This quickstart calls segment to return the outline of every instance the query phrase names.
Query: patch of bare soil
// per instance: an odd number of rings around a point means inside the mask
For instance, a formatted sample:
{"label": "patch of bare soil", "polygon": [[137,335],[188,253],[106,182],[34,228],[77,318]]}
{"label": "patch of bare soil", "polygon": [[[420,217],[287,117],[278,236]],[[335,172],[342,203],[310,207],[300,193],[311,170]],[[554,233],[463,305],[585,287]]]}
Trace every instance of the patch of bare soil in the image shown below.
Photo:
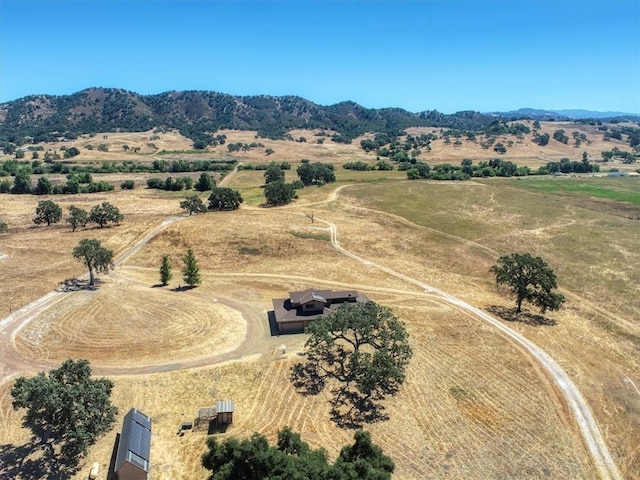
{"label": "patch of bare soil", "polygon": [[24,358],[52,363],[61,363],[68,358],[86,358],[97,368],[123,364],[124,358],[127,364],[140,366],[173,362],[227,352],[237,347],[245,337],[246,325],[241,314],[219,303],[160,288],[143,287],[106,281],[95,291],[86,290],[68,293],[56,306],[33,320],[18,332],[14,340],[17,349]]}

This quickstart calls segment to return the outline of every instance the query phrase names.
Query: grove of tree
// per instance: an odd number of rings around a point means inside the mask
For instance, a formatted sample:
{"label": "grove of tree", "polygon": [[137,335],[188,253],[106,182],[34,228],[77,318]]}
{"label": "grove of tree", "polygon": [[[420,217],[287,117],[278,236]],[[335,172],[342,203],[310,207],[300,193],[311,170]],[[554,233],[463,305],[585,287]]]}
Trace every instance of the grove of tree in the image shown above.
{"label": "grove of tree", "polygon": [[207,450],[202,457],[202,465],[213,473],[208,476],[209,480],[360,480],[389,480],[395,468],[393,460],[384,454],[381,448],[373,443],[369,432],[358,430],[354,436],[354,444],[343,447],[335,463],[331,464],[324,449],[315,450],[310,448],[308,444],[302,441],[300,435],[287,427],[278,432],[276,445],[272,447],[264,436],[256,433],[247,439],[239,440],[233,436],[220,442],[214,435],[207,439]]}
{"label": "grove of tree", "polygon": [[308,161],[303,160],[303,161],[297,170],[298,177],[305,187],[314,184],[319,184],[319,185],[327,183],[334,182],[336,178],[335,177],[334,168],[332,164],[317,162],[311,163]]}

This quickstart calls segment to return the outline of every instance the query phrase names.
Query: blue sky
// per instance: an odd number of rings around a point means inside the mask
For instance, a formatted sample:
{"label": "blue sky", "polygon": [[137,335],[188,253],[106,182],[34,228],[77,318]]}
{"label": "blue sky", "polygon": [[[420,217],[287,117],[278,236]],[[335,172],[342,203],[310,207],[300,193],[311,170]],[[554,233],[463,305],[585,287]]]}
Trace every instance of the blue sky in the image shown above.
{"label": "blue sky", "polygon": [[89,87],[117,87],[148,95],[173,90],[208,90],[238,95],[298,95],[325,106],[349,99],[369,108],[400,107],[414,112],[434,109],[446,113],[463,110],[492,111],[527,107],[551,109],[575,108],[640,113],[640,0],[392,0],[279,0],[181,0],[0,0],[0,103],[33,94],[70,94]]}

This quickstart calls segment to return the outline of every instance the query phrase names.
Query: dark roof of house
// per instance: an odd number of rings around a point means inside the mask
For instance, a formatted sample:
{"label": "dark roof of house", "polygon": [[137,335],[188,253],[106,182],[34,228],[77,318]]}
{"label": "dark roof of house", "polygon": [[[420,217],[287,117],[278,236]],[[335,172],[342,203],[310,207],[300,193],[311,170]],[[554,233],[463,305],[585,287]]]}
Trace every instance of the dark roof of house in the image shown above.
{"label": "dark roof of house", "polygon": [[151,435],[151,429],[152,423],[151,418],[134,408],[133,408],[125,415],[116,457],[115,470],[117,472],[125,462],[129,462],[144,471],[149,473],[149,467]]}
{"label": "dark roof of house", "polygon": [[[310,289],[300,292],[289,292],[290,298],[272,299],[275,318],[277,323],[290,322],[309,321],[334,313],[340,307],[342,303],[349,301],[355,301],[359,303],[364,303],[368,301],[367,296],[354,290],[346,291],[338,291]],[[324,308],[321,312],[314,312],[311,314],[298,315],[297,307],[313,300],[320,301],[326,304]]]}
{"label": "dark roof of house", "polygon": [[358,292],[354,290],[340,291],[310,289],[298,292],[289,292],[289,298],[292,304],[297,305],[306,303],[310,301],[318,301],[326,303],[328,301],[343,299],[346,299],[358,296]]}

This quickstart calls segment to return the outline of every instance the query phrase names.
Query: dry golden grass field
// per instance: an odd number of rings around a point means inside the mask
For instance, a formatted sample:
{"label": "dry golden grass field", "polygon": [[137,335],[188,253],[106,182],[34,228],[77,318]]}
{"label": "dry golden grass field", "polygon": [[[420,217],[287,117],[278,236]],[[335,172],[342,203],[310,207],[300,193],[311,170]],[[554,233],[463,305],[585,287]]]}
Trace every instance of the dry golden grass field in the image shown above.
{"label": "dry golden grass field", "polygon": [[[240,190],[246,201],[237,212],[212,212],[183,218],[165,227],[107,275],[101,274],[97,290],[56,293],[48,309],[36,307],[20,328],[0,328],[0,371],[2,378],[55,368],[68,357],[90,359],[94,372],[114,380],[113,402],[119,409],[118,424],[92,447],[74,480],[85,479],[91,464],[98,461],[106,472],[123,415],[134,406],[154,418],[150,476],[155,479],[196,479],[208,476],[200,464],[206,433],[175,434],[180,423],[193,419],[198,409],[228,399],[235,401],[234,423],[221,438],[264,433],[270,440],[287,424],[314,448],[324,447],[334,459],[342,445],[352,441],[353,432],[336,427],[329,419],[327,396],[299,396],[287,376],[305,342],[304,335],[271,336],[267,320],[272,298],[309,287],[357,289],[390,308],[407,324],[414,355],[400,393],[385,403],[390,420],[367,426],[374,439],[396,463],[394,478],[504,479],[511,478],[595,479],[600,477],[580,434],[571,409],[550,376],[529,353],[486,322],[380,266],[441,289],[474,306],[506,318],[500,321],[538,345],[566,371],[589,405],[622,478],[640,478],[640,223],[639,178],[486,179],[463,182],[406,181],[405,172],[354,172],[340,167],[346,160],[376,161],[354,145],[316,144],[311,132],[292,132],[293,139],[305,135],[307,142],[256,140],[254,133],[229,131],[227,142],[260,142],[276,152],[266,157],[263,148],[237,154],[243,163],[290,161],[289,182],[302,158],[335,164],[337,183],[299,190],[299,198],[288,207],[262,208],[262,171],[242,170],[229,177],[227,186]],[[150,190],[141,186],[151,174],[137,174],[135,190],[49,197],[66,209],[70,204],[87,208],[106,200],[119,207],[125,218],[120,226],[71,232],[69,225],[35,226],[31,222],[39,196],[0,195],[0,219],[8,224],[11,234],[0,236],[0,320],[58,287],[62,280],[83,274],[82,265],[71,257],[71,250],[82,238],[98,238],[119,257],[154,231],[165,219],[182,215],[178,204],[186,193]],[[530,311],[516,322],[504,315],[514,302],[495,286],[488,269],[500,255],[522,250],[543,257],[557,273],[561,293],[568,299],[562,310],[546,314],[546,325]],[[83,150],[74,162],[228,157],[224,145],[201,154],[180,153],[162,154],[146,146],[150,133],[102,133],[77,142],[109,143],[110,153]],[[528,135],[503,158],[536,167],[565,156],[577,161],[586,149],[592,158],[620,143],[602,141],[597,131],[584,130],[593,142],[579,149],[553,141],[545,148],[532,144]],[[0,385],[0,450],[6,452],[29,446],[30,432],[21,426],[21,413],[11,410],[11,377]],[[496,157],[468,141],[458,148],[437,141],[423,160],[434,163]],[[188,291],[175,291],[181,283],[181,256],[192,247],[202,271],[203,285]],[[154,141],[159,150],[188,150],[190,142],[171,132]],[[167,287],[158,287],[160,258],[167,253],[174,266],[174,278]],[[347,256],[332,246],[328,222],[336,226],[340,245],[369,263]],[[618,200],[588,193],[594,188],[629,196],[630,200]],[[591,127],[543,123],[543,132],[563,128],[568,132]],[[134,175],[113,173],[107,177],[116,185]],[[142,147],[138,154],[123,152],[123,144]]]}

